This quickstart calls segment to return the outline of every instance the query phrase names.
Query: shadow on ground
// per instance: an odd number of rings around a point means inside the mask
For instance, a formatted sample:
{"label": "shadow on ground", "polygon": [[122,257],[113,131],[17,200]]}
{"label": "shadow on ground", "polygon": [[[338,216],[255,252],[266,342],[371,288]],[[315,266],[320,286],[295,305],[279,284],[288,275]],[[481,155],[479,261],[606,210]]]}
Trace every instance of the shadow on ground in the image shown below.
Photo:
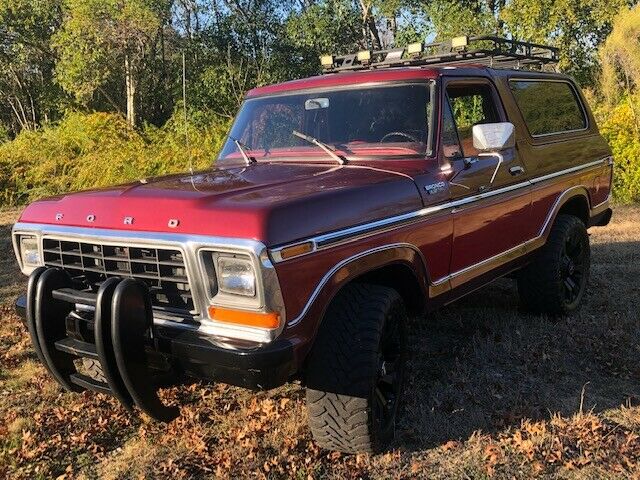
{"label": "shadow on ground", "polygon": [[519,426],[523,419],[545,419],[556,413],[570,415],[582,409],[599,412],[640,398],[640,369],[638,358],[640,351],[640,242],[598,243],[592,246],[592,266],[590,283],[583,306],[577,314],[567,319],[553,320],[519,312],[515,281],[502,279],[413,324],[411,331],[411,361],[406,390],[408,394],[399,421],[398,448],[409,450],[423,450],[451,440],[466,440],[476,430],[492,433],[510,426]]}

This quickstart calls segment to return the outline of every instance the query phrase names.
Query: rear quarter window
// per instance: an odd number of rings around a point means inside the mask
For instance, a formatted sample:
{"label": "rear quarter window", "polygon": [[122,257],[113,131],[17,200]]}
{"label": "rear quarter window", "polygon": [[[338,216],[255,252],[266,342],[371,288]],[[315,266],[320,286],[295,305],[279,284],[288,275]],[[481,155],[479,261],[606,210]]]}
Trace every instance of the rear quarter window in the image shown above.
{"label": "rear quarter window", "polygon": [[529,131],[532,136],[538,136],[562,133],[586,129],[587,125],[583,107],[572,85],[566,81],[510,80],[510,87]]}

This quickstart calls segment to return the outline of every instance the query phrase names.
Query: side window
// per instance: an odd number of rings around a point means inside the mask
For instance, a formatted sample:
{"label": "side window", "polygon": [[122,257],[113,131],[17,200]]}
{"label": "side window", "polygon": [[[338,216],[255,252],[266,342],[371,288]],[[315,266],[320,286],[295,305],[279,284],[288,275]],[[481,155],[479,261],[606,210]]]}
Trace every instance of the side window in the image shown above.
{"label": "side window", "polygon": [[478,151],[473,146],[472,131],[472,127],[478,124],[499,122],[500,118],[495,103],[494,97],[490,86],[486,84],[476,85],[453,85],[447,86],[447,95],[451,104],[452,111],[462,150],[462,154],[466,157],[477,155]]}
{"label": "side window", "polygon": [[568,82],[559,81],[511,80],[510,85],[514,96],[531,136],[554,134],[584,129],[587,125],[582,107],[573,88]]}
{"label": "side window", "polygon": [[462,152],[451,107],[448,99],[446,95],[443,107],[442,134],[441,136],[442,140],[442,150],[445,157],[450,158],[458,158],[462,157]]}

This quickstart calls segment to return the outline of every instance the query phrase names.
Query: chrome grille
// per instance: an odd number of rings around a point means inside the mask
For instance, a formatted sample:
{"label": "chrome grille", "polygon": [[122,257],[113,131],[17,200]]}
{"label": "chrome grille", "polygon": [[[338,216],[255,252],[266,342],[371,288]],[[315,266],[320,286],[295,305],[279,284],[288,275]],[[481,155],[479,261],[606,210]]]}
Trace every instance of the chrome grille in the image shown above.
{"label": "chrome grille", "polygon": [[150,291],[152,304],[155,309],[183,315],[194,313],[194,304],[183,253],[176,248],[165,248],[137,247],[125,245],[107,245],[102,243],[50,238],[44,237],[43,242],[44,262],[46,266],[62,268],[69,273],[78,287],[86,290],[97,291],[99,285],[109,277],[126,277],[138,279],[146,283]]}

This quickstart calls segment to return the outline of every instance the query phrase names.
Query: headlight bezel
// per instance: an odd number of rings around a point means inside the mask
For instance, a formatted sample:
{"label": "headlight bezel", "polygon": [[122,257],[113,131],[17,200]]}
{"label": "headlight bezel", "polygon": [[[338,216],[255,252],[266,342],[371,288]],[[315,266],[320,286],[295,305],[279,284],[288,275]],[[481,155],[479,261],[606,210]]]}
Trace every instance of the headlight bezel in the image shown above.
{"label": "headlight bezel", "polygon": [[[214,245],[200,245],[195,252],[199,263],[199,267],[202,277],[206,305],[202,327],[225,337],[249,339],[258,343],[267,343],[279,336],[286,326],[286,313],[279,282],[273,265],[268,255],[266,247],[254,248],[242,248],[238,246]],[[217,285],[218,279],[216,270],[217,264],[216,260],[218,256],[241,258],[251,263],[255,277],[255,293],[253,297],[231,294],[220,290]],[[214,312],[221,310],[232,310],[241,315],[243,311],[249,314],[275,314],[279,319],[279,326],[275,328],[218,320]]]}
{"label": "headlight bezel", "polygon": [[[259,312],[266,311],[265,291],[261,266],[258,258],[247,251],[233,249],[211,248],[204,247],[198,251],[198,255],[209,306],[230,307]],[[254,295],[250,296],[233,293],[220,288],[220,282],[218,264],[218,258],[226,259],[235,258],[252,266],[254,278]]]}

